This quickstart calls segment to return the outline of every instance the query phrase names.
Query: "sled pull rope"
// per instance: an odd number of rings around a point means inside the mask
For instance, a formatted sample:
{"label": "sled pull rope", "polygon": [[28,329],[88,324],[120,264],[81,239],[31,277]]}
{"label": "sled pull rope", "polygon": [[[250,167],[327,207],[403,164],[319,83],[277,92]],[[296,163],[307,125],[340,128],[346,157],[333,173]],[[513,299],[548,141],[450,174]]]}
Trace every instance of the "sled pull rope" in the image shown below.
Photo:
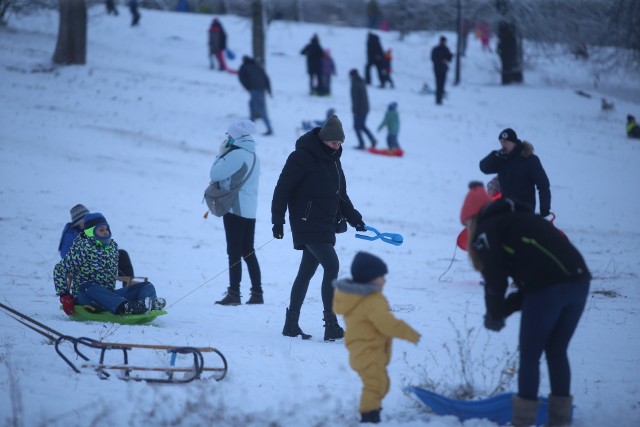
{"label": "sled pull rope", "polygon": [[222,270],[218,273],[212,277],[206,280],[201,284],[169,305],[168,307],[172,307],[185,298],[198,290],[204,286],[224,273],[228,271],[233,267],[239,263],[241,263],[243,259],[250,257],[270,243],[276,239],[272,237],[272,239],[263,244],[243,258],[242,258],[235,263],[228,267]]}

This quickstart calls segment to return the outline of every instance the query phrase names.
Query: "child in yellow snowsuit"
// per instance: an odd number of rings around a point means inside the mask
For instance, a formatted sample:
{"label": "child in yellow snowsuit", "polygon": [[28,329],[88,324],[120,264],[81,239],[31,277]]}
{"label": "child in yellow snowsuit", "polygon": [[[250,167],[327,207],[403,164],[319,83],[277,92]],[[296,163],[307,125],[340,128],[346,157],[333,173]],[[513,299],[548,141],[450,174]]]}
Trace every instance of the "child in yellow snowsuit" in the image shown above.
{"label": "child in yellow snowsuit", "polygon": [[334,313],[343,315],[346,326],[345,344],[349,352],[349,364],[360,376],[363,386],[360,404],[361,422],[380,422],[381,401],[388,392],[390,383],[386,368],[391,358],[392,338],[401,338],[416,344],[420,338],[420,334],[403,321],[396,318],[390,311],[389,303],[382,293],[382,288],[386,281],[385,276],[388,272],[386,264],[379,257],[360,251],[355,256],[351,267],[352,279],[338,280],[334,282],[335,291],[333,302]]}

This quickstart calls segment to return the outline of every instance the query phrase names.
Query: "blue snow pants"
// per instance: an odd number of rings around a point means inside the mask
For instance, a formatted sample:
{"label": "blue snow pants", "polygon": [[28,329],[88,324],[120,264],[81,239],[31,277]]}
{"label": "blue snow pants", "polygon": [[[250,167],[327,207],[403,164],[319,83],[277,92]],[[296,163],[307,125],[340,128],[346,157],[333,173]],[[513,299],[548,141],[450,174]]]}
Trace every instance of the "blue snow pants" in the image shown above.
{"label": "blue snow pants", "polygon": [[148,282],[143,282],[114,290],[114,292],[100,285],[92,283],[81,285],[76,294],[76,303],[80,305],[90,305],[102,310],[108,311],[114,314],[118,314],[117,310],[125,301],[142,301],[148,297],[155,299],[157,298],[155,289],[152,283]]}
{"label": "blue snow pants", "polygon": [[582,314],[585,306],[590,284],[589,279],[576,282],[572,282],[550,286],[535,292],[524,294],[519,336],[520,358],[518,381],[518,394],[522,399],[533,400],[538,399],[540,369],[539,365],[542,352],[545,352],[548,367],[551,393],[556,396],[570,396],[571,373],[567,352],[568,346]]}

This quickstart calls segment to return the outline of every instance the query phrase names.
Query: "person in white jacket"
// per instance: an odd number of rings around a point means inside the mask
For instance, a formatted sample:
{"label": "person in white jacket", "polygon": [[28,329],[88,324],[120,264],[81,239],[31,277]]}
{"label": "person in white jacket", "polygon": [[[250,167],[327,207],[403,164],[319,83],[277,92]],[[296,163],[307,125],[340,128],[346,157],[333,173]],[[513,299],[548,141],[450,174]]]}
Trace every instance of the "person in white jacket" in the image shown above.
{"label": "person in white jacket", "polygon": [[255,122],[248,120],[241,120],[232,123],[228,128],[227,135],[211,168],[210,175],[211,181],[218,181],[222,187],[230,184],[232,176],[244,168],[243,179],[247,177],[228,213],[223,216],[223,221],[225,232],[229,265],[229,284],[225,297],[215,304],[230,306],[241,305],[240,285],[242,276],[242,258],[246,263],[251,283],[251,295],[246,304],[263,304],[263,292],[261,282],[261,270],[255,253],[254,242],[260,169],[260,162],[255,152],[256,144],[252,136],[256,129]]}

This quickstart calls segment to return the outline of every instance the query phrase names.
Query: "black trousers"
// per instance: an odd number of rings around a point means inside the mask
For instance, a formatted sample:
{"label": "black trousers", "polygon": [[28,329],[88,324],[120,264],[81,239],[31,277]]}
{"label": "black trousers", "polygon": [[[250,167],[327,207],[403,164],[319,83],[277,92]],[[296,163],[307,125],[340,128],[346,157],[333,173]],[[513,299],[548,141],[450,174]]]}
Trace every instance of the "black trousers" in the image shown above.
{"label": "black trousers", "polygon": [[437,70],[439,71],[434,71],[436,83],[436,103],[441,105],[443,97],[447,71],[443,71]]}
{"label": "black trousers", "polygon": [[118,260],[118,275],[121,276],[133,277],[135,276],[131,261],[129,256],[127,252],[123,249],[119,249],[118,252],[119,257]]}
{"label": "black trousers", "polygon": [[250,277],[252,291],[262,291],[261,282],[261,272],[254,248],[255,220],[228,213],[223,216],[223,222],[225,230],[229,268],[229,289],[238,293],[240,292],[240,286],[242,275],[242,258],[245,261]]}
{"label": "black trousers", "polygon": [[291,311],[299,312],[303,304],[310,282],[320,264],[324,271],[322,280],[321,293],[324,311],[332,312],[332,306],[334,291],[332,283],[338,276],[339,268],[339,260],[333,245],[329,243],[307,244],[303,250],[302,257],[297,275],[292,286],[289,307]]}

